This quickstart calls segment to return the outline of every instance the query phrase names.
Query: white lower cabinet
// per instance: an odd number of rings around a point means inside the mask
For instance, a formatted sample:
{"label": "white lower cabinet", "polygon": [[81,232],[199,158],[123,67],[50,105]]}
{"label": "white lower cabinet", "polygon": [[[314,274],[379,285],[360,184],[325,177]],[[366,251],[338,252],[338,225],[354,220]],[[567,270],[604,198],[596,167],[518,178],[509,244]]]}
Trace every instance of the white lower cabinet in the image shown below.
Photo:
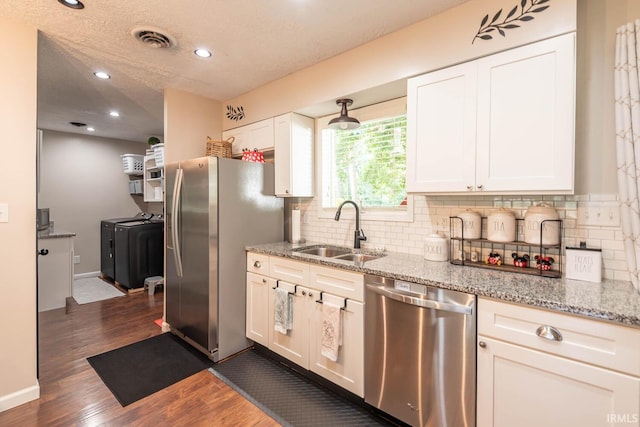
{"label": "white lower cabinet", "polygon": [[66,298],[72,296],[72,292],[74,276],[74,267],[73,263],[74,249],[74,237],[57,237],[55,238],[42,238],[38,239],[38,252],[47,251],[47,255],[40,255],[38,258],[38,311],[45,311],[53,309],[61,308],[66,306]]}
{"label": "white lower cabinet", "polygon": [[595,426],[640,425],[640,330],[632,328],[479,298],[478,313],[477,392],[477,427],[535,427]]}
{"label": "white lower cabinet", "polygon": [[277,284],[274,279],[254,273],[247,272],[246,313],[246,337],[262,345],[267,346],[269,341],[269,330],[267,320],[268,312],[269,290]]}
{"label": "white lower cabinet", "polygon": [[[248,269],[254,270],[257,259],[261,266],[269,264],[269,277],[249,272],[247,274],[247,337],[265,346],[279,355],[327,379],[360,397],[364,397],[364,302],[353,297],[363,294],[363,276],[356,273],[309,264],[279,257],[271,257],[259,260],[260,254],[248,253]],[[335,362],[322,355],[321,346],[323,315],[322,307],[324,303],[330,303],[343,308],[342,312],[342,344],[339,348],[338,357]],[[292,329],[285,334],[275,331],[275,287],[285,288],[292,296],[293,312]],[[265,330],[268,338],[264,344]]]}
{"label": "white lower cabinet", "polygon": [[292,294],[293,314],[292,329],[283,334],[274,329],[274,323],[275,313],[274,306],[275,290],[270,288],[268,325],[269,333],[269,349],[308,370],[309,368],[310,314],[313,308],[318,292],[302,286],[279,281],[277,286],[284,288]]}
{"label": "white lower cabinet", "polygon": [[[343,332],[343,338],[338,357],[335,362],[323,356],[321,350],[322,325],[323,321],[322,304],[316,303],[312,315],[310,332],[309,363],[310,370],[359,396],[364,397],[364,328],[364,303],[348,299],[342,312]],[[334,304],[339,304],[343,299],[323,292],[323,301],[335,300]]]}

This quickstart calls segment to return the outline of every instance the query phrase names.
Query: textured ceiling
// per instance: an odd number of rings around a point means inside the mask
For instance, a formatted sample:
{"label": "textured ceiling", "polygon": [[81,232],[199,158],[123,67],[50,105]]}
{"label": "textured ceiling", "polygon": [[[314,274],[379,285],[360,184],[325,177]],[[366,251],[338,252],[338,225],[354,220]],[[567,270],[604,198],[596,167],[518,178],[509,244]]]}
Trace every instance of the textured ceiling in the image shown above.
{"label": "textured ceiling", "polygon": [[[38,127],[45,129],[82,133],[87,131],[68,125],[71,120],[94,126],[98,136],[144,142],[151,135],[163,135],[163,88],[172,87],[219,100],[226,100],[460,4],[468,0],[193,0],[186,1],[130,0],[84,0],[85,8],[81,10],[67,8],[55,0],[3,1],[0,16],[25,22],[40,29],[38,56]],[[177,46],[167,49],[154,49],[134,39],[130,32],[139,27],[161,30],[177,40]],[[206,47],[214,52],[213,58],[201,59],[191,53],[198,47]],[[91,74],[99,68],[112,74],[111,80],[98,80]],[[118,110],[122,116],[112,119],[107,113],[112,109]]]}

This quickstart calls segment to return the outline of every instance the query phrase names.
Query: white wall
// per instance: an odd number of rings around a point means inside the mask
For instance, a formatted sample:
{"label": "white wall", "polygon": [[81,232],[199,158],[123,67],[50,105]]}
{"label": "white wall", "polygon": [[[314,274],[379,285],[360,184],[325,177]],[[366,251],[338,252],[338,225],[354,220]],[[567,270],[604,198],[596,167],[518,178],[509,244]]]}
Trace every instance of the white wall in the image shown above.
{"label": "white wall", "polygon": [[[448,231],[448,226],[442,223],[463,206],[476,208],[484,213],[493,206],[511,207],[521,216],[532,203],[543,201],[554,204],[565,221],[565,243],[571,246],[585,240],[590,247],[603,249],[604,277],[629,280],[619,227],[577,227],[577,207],[582,203],[615,203],[617,190],[615,156],[615,138],[613,108],[613,68],[615,33],[617,27],[640,16],[640,2],[636,0],[578,0],[576,13],[576,2],[552,2],[550,10],[554,14],[537,16],[534,22],[545,21],[545,26],[526,25],[502,39],[496,51],[577,28],[577,112],[576,135],[576,196],[539,197],[417,197],[413,223],[364,221],[362,225],[371,242],[397,252],[422,253],[424,235],[434,230]],[[492,53],[485,48],[482,52],[476,50],[479,43],[470,46],[464,33],[469,28],[475,33],[474,21],[480,12],[509,7],[513,2],[493,0],[468,2],[456,8],[266,85],[225,103],[235,106],[242,104],[250,122],[293,109],[306,107],[325,100],[324,96],[338,97],[442,66],[469,59],[475,55]],[[349,245],[352,239],[353,221],[336,221],[317,218],[317,200],[300,200],[304,215],[302,234],[307,240]],[[225,128],[238,125],[225,119]]]}
{"label": "white wall", "polygon": [[36,198],[35,180],[36,176],[36,140],[37,32],[35,28],[0,18],[0,56],[2,62],[0,76],[0,202],[9,204],[9,222],[0,224],[0,326],[0,412],[39,397],[39,388],[36,376],[36,230],[35,226]]}
{"label": "white wall", "polygon": [[640,19],[640,0],[578,0],[578,34],[577,43],[578,49],[577,82],[576,159],[576,194],[593,193],[617,193],[613,74],[615,45],[615,34],[618,27],[636,19]]}
{"label": "white wall", "polygon": [[162,211],[161,204],[143,202],[143,196],[130,196],[128,186],[129,176],[123,173],[121,154],[145,154],[147,143],[133,142],[44,130],[42,147],[40,155],[40,182],[39,207],[48,207],[56,230],[76,233],[74,240],[74,253],[80,256],[80,263],[75,265],[75,274],[87,273],[100,271],[100,223],[102,219],[133,216],[139,212]]}
{"label": "white wall", "polygon": [[[553,0],[550,7],[518,29],[509,30],[506,37],[497,37],[493,40],[472,42],[483,17],[488,14],[492,16],[499,10],[508,11],[517,3],[512,0],[471,0],[457,7],[402,29],[260,87],[238,97],[225,101],[224,105],[243,106],[246,117],[239,123],[224,117],[223,125],[225,130],[292,111],[297,111],[329,100],[333,103],[335,99],[437,69],[575,30],[576,26],[576,0]],[[355,98],[354,108],[365,106]]]}
{"label": "white wall", "polygon": [[205,157],[207,136],[213,139],[220,139],[222,134],[222,120],[221,116],[222,104],[215,100],[172,88],[166,88],[164,94],[164,118],[165,163],[192,158]]}

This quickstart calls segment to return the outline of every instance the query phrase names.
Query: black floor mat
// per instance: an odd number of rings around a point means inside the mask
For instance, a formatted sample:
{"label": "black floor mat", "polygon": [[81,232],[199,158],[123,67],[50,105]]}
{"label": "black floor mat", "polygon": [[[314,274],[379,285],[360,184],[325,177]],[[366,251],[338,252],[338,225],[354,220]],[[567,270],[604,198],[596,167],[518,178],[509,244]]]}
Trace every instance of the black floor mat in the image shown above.
{"label": "black floor mat", "polygon": [[205,356],[200,354],[177,337],[170,333],[164,333],[127,346],[87,358],[88,361],[122,406],[126,406],[213,365]]}
{"label": "black floor mat", "polygon": [[366,409],[339,396],[275,361],[263,356],[254,350],[240,354],[213,367],[210,371],[284,426],[300,427],[305,426],[389,426],[393,425],[371,413]]}

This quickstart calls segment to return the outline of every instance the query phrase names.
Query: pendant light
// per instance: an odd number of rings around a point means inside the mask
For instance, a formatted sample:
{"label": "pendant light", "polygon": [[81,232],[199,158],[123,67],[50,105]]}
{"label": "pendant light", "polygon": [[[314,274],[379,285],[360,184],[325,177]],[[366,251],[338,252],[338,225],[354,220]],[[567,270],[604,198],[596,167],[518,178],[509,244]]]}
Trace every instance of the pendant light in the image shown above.
{"label": "pendant light", "polygon": [[350,99],[336,99],[336,104],[342,106],[340,116],[332,119],[328,124],[329,128],[339,130],[349,130],[358,128],[360,126],[360,122],[356,119],[348,116],[347,107],[348,106],[352,105],[353,101]]}

